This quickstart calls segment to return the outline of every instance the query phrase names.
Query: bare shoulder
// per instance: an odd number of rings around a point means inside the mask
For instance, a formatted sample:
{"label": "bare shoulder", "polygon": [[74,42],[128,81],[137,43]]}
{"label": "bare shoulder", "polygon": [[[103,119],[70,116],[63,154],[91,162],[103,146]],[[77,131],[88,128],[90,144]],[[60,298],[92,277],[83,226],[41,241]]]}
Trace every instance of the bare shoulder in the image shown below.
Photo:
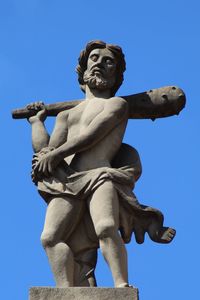
{"label": "bare shoulder", "polygon": [[69,116],[73,116],[74,114],[76,115],[82,113],[86,105],[86,103],[85,103],[86,101],[82,101],[81,103],[74,107],[70,109],[65,110],[60,112],[57,116],[59,119],[66,119],[64,120],[68,119]]}
{"label": "bare shoulder", "polygon": [[123,107],[121,108],[125,107],[129,106],[128,105],[127,101],[123,98],[119,97],[113,97],[109,99],[108,100],[107,102],[109,106],[113,106],[117,108],[118,106],[118,108]]}
{"label": "bare shoulder", "polygon": [[75,114],[80,113],[82,113],[87,105],[87,100],[82,100],[84,101],[80,101],[82,102],[80,103],[76,106],[69,110],[68,111],[70,114],[75,113]]}
{"label": "bare shoulder", "polygon": [[128,104],[126,100],[120,97],[113,97],[107,100],[109,101],[106,101],[106,106],[107,106],[106,108],[113,112],[127,113],[126,112],[128,111]]}

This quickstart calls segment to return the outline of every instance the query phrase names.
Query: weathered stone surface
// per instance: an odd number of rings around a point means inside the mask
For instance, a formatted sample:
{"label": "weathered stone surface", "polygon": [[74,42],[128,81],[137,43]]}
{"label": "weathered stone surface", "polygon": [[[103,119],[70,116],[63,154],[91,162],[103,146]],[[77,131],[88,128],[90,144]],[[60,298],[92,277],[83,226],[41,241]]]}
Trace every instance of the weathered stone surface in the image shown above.
{"label": "weathered stone surface", "polygon": [[[34,153],[32,164],[32,180],[36,185],[40,194],[47,203],[47,210],[44,227],[41,237],[42,244],[47,254],[55,280],[57,288],[78,287],[96,287],[95,271],[97,260],[97,249],[100,248],[113,276],[114,286],[118,288],[129,287],[128,270],[125,243],[129,243],[133,232],[138,244],[144,243],[145,232],[149,235],[152,241],[159,243],[170,243],[174,238],[176,231],[170,227],[165,227],[163,214],[157,209],[140,204],[135,195],[132,191],[142,172],[141,164],[138,152],[131,146],[123,143],[123,138],[129,118],[155,118],[178,114],[185,104],[185,96],[182,90],[174,86],[153,90],[135,95],[120,97],[116,97],[115,94],[123,81],[123,74],[126,68],[124,54],[119,46],[107,44],[101,41],[93,41],[88,43],[79,56],[77,70],[80,87],[85,94],[85,101],[74,104],[55,103],[49,107],[40,102],[29,103],[25,110],[16,112],[13,116],[27,117],[32,129],[32,142]],[[96,289],[92,290],[88,293],[87,289],[44,289],[31,290],[34,299],[114,299],[133,299],[134,290]],[[51,135],[47,132],[44,122],[49,115],[56,116],[55,127]]]}
{"label": "weathered stone surface", "polygon": [[39,287],[32,287],[29,292],[29,300],[113,300],[111,299],[118,300],[139,300],[138,293],[138,289],[134,288],[92,288],[83,287],[61,288]]}

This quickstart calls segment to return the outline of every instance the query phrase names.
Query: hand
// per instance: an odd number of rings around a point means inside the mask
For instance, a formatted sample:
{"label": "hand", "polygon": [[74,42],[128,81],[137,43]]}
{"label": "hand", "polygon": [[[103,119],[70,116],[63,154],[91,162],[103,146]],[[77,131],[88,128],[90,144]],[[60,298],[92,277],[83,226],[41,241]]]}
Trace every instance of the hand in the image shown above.
{"label": "hand", "polygon": [[43,102],[41,101],[37,101],[39,102],[34,102],[27,105],[26,107],[27,109],[35,112],[35,115],[29,118],[28,120],[31,124],[34,123],[34,122],[40,120],[38,121],[44,122],[47,116],[47,111]]}
{"label": "hand", "polygon": [[52,151],[48,153],[43,155],[40,158],[36,157],[33,159],[33,163],[32,178],[34,182],[39,180],[45,177],[48,177],[52,175],[53,173],[53,172],[57,166],[59,164],[60,160],[57,155],[54,154],[54,151]]}

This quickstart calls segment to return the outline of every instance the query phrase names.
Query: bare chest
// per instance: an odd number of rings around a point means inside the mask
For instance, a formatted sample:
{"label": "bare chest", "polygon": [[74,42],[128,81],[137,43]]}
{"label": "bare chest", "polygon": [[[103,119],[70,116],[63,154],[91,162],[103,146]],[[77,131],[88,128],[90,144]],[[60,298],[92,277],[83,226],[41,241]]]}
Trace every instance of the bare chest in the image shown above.
{"label": "bare chest", "polygon": [[68,122],[68,139],[81,133],[85,128],[89,126],[94,119],[105,109],[105,101],[103,100],[95,101],[95,100],[90,102],[84,101],[83,105],[82,105],[81,109],[75,109],[70,111]]}

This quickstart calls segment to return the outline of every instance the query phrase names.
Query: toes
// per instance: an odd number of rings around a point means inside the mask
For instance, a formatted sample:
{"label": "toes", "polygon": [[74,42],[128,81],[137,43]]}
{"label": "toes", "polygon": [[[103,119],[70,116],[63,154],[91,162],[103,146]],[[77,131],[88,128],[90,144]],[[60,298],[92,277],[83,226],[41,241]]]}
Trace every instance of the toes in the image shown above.
{"label": "toes", "polygon": [[160,243],[170,243],[173,239],[176,233],[176,232],[173,228],[167,227],[163,227],[160,231],[158,235],[158,237],[157,242]]}
{"label": "toes", "polygon": [[174,235],[176,234],[176,230],[175,230],[172,228],[170,228],[170,233]]}
{"label": "toes", "polygon": [[168,236],[173,237],[176,235],[176,230],[172,229],[174,228],[169,228],[168,232]]}
{"label": "toes", "polygon": [[175,237],[174,236],[173,234],[168,233],[168,237],[171,238]]}

